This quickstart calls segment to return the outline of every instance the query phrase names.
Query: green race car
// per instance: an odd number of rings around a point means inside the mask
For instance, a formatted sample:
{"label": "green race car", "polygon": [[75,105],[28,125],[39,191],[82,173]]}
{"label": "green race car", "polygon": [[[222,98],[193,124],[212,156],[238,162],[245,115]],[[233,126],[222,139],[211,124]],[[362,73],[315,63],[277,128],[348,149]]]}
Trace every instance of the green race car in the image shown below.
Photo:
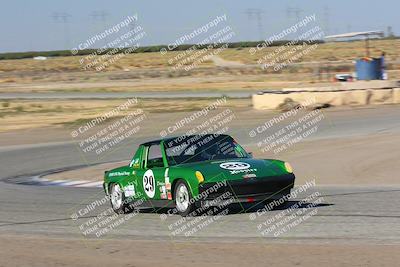
{"label": "green race car", "polygon": [[230,136],[219,134],[206,134],[204,135],[193,135],[162,139],[141,144],[129,165],[113,169],[105,172],[104,181],[104,189],[115,212],[120,213],[125,213],[139,206],[170,207],[183,216],[188,215],[198,207],[204,205],[217,205],[221,202],[228,199],[232,202],[261,202],[280,198],[284,195],[289,194],[294,185],[295,178],[291,166],[286,162],[270,159],[255,159],[248,153]]}

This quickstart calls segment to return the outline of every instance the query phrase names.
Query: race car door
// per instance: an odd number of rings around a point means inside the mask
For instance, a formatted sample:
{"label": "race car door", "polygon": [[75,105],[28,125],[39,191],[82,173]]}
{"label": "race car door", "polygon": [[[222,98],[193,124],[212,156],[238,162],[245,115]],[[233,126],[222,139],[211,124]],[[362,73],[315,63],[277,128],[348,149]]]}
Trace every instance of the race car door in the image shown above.
{"label": "race car door", "polygon": [[147,147],[147,158],[145,162],[145,172],[143,175],[143,188],[144,192],[149,199],[159,200],[162,199],[167,199],[167,195],[165,185],[165,168],[162,155],[160,143],[155,143]]}

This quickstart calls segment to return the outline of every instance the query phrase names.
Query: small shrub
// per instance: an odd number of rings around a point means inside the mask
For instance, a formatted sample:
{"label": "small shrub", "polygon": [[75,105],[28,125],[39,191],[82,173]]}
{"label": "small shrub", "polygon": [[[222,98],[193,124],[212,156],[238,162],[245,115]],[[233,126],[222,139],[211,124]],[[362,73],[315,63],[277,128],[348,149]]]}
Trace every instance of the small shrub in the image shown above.
{"label": "small shrub", "polygon": [[18,112],[23,112],[24,111],[24,107],[22,106],[19,106],[15,107],[15,110]]}

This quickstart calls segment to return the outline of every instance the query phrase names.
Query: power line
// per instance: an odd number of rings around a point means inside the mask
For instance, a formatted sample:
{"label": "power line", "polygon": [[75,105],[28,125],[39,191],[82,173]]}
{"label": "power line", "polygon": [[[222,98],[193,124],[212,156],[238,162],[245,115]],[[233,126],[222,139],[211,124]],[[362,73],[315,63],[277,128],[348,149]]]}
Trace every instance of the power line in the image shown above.
{"label": "power line", "polygon": [[63,12],[54,12],[52,15],[53,21],[56,23],[62,23],[64,24],[69,23],[69,20],[72,16],[70,14]]}
{"label": "power line", "polygon": [[104,11],[94,11],[90,14],[90,18],[91,16],[93,20],[98,21],[103,21],[101,22],[106,23],[107,18],[109,15],[108,13],[103,10]]}

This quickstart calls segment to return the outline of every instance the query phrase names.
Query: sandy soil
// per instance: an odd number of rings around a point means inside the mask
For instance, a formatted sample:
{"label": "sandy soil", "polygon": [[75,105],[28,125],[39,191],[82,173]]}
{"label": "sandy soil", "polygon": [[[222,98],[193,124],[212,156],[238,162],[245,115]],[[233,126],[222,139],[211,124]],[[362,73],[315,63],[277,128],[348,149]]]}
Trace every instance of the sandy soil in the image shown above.
{"label": "sandy soil", "polygon": [[271,243],[267,244],[247,243],[222,243],[216,242],[210,243],[196,242],[192,243],[167,241],[117,240],[64,239],[30,236],[1,235],[0,240],[0,266],[81,266],[201,266],[309,266],[396,266],[400,260],[400,245],[336,244],[287,244]]}

